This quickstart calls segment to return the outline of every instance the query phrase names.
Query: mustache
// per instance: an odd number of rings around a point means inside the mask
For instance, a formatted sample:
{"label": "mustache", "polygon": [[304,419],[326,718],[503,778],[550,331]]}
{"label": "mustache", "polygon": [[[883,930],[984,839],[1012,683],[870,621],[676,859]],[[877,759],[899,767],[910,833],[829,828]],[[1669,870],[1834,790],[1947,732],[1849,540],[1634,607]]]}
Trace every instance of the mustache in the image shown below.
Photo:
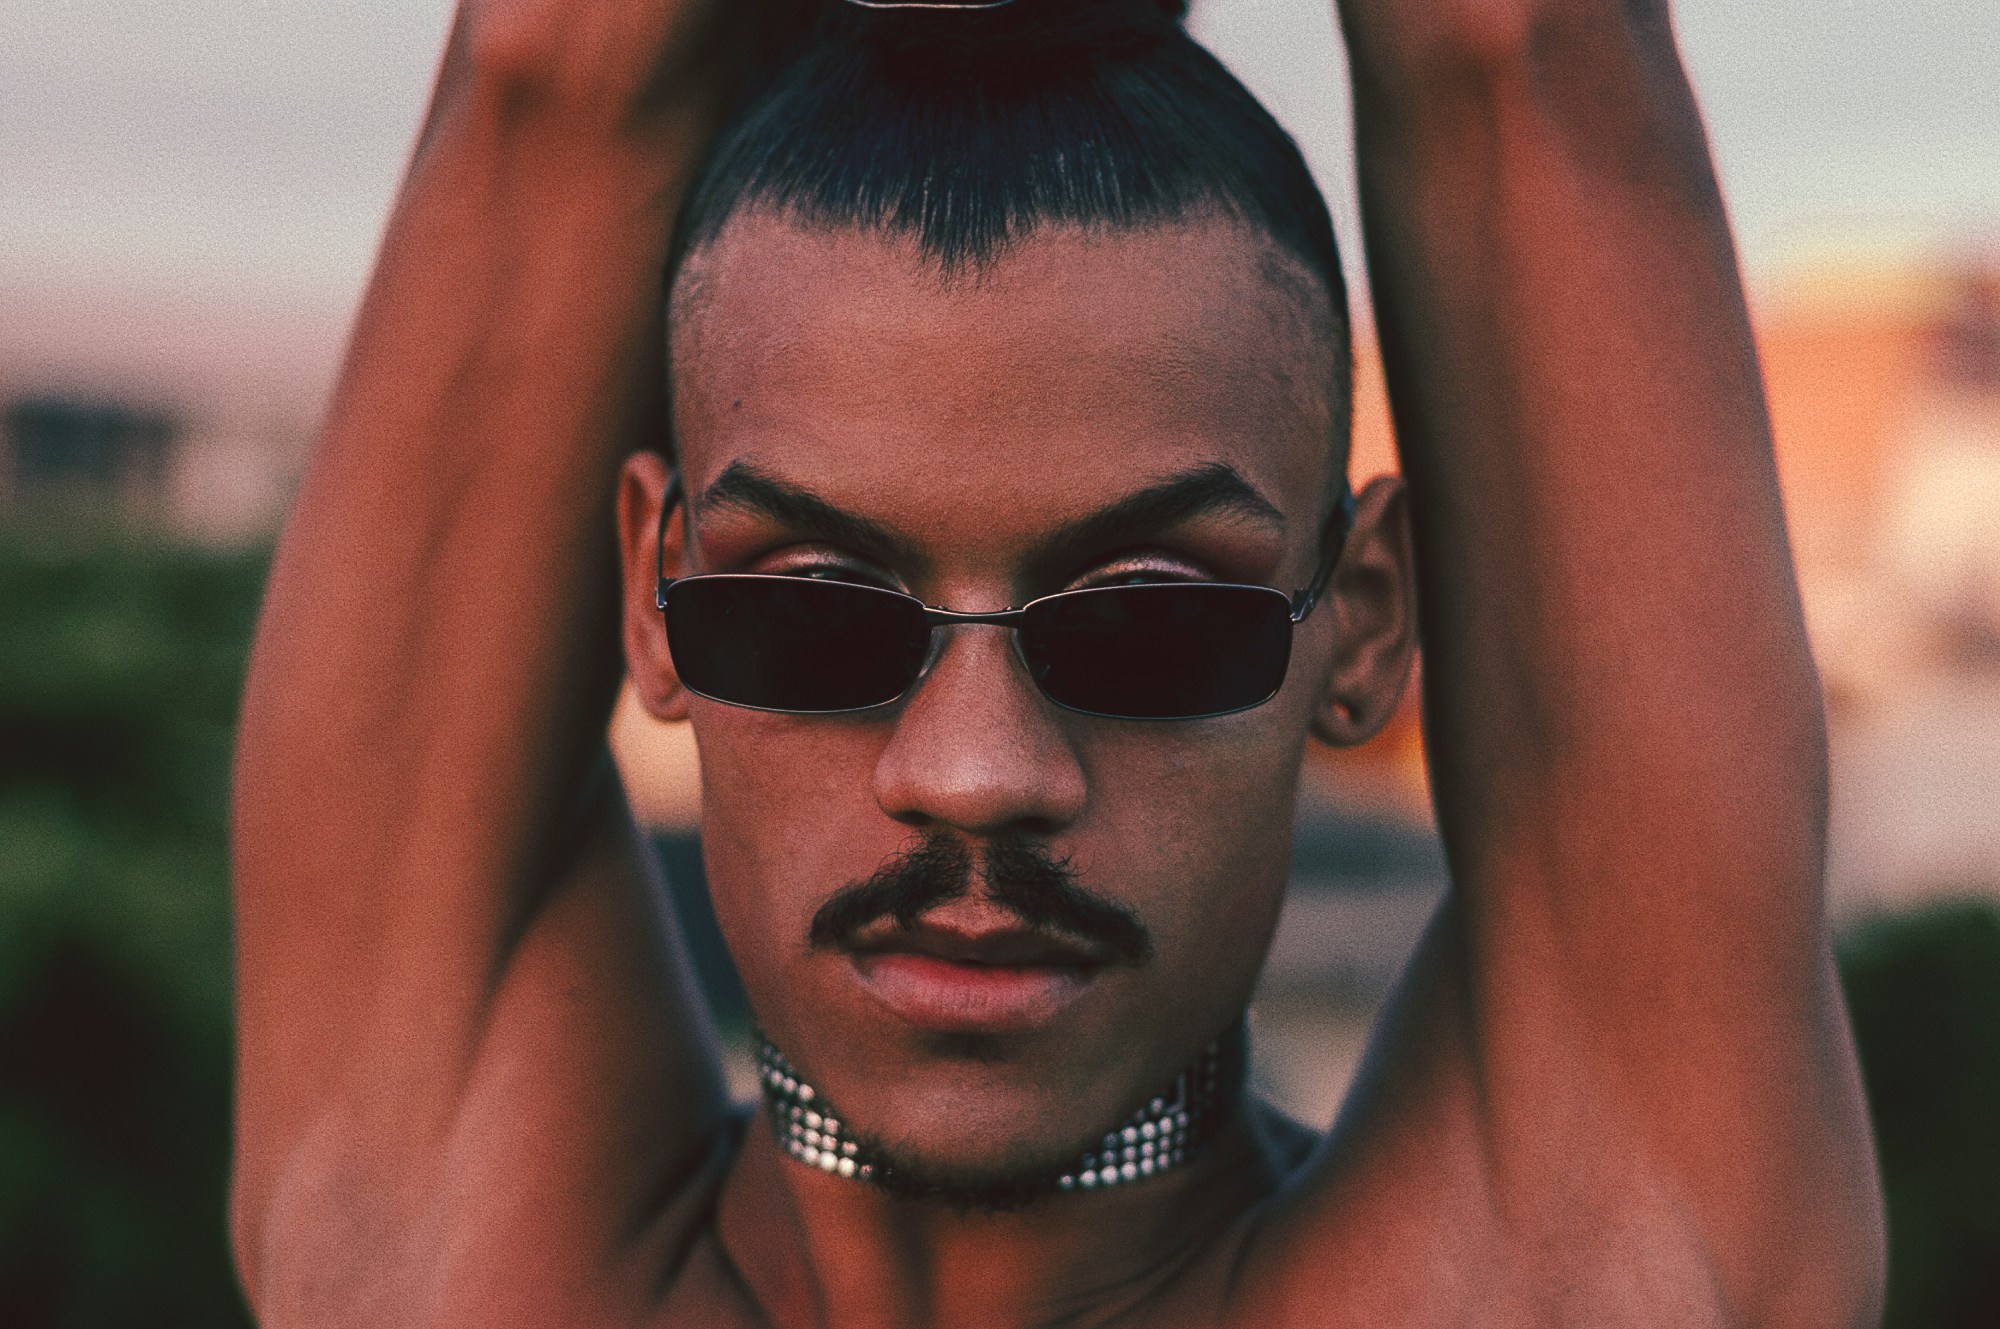
{"label": "mustache", "polygon": [[914,928],[926,911],[969,894],[976,874],[984,877],[986,898],[1034,929],[1059,934],[1087,944],[1131,965],[1143,964],[1154,955],[1150,933],[1131,909],[1082,888],[1066,858],[1055,857],[1043,845],[1022,837],[998,836],[981,846],[984,873],[978,874],[974,853],[957,839],[935,832],[886,861],[867,878],[838,890],[815,912],[809,927],[808,946],[815,949],[838,948],[884,917],[903,929]]}

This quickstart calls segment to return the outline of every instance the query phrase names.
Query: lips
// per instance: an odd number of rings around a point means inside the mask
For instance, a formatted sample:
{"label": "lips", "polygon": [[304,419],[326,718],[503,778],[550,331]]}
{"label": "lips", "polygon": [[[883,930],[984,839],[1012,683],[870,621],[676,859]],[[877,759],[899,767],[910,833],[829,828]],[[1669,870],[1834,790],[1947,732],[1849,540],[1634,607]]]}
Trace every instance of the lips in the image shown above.
{"label": "lips", "polygon": [[991,1034],[1022,1032],[1048,1024],[1083,995],[1104,968],[1107,960],[1093,948],[1031,929],[1012,927],[973,932],[923,925],[866,934],[844,949],[865,991],[897,1017],[921,1029],[942,1033]]}

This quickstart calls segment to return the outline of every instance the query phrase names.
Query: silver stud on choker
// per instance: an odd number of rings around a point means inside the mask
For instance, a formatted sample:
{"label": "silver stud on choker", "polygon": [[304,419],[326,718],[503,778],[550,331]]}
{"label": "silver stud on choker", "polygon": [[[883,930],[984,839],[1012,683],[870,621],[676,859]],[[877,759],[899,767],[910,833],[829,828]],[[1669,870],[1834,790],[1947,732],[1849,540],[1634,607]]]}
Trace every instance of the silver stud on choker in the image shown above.
{"label": "silver stud on choker", "polygon": [[[1110,1188],[1159,1175],[1183,1163],[1211,1138],[1238,1102],[1245,1077],[1247,1035],[1241,1023],[1215,1042],[1165,1090],[1103,1136],[1099,1146],[1049,1180],[1049,1190],[1065,1192]],[[801,1163],[844,1177],[878,1184],[886,1165],[850,1133],[834,1109],[761,1034],[757,1054],[763,1094],[778,1144]]]}

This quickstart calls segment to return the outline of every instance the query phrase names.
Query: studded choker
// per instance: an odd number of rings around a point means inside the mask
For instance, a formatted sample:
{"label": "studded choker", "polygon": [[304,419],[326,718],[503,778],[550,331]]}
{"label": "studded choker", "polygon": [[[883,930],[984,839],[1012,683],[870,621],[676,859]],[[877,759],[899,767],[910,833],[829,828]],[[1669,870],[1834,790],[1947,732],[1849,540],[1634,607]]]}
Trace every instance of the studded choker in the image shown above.
{"label": "studded choker", "polygon": [[[1060,1192],[1109,1188],[1159,1175],[1182,1164],[1210,1140],[1238,1103],[1245,1078],[1248,1036],[1241,1021],[1230,1032],[1209,1046],[1191,1067],[1117,1127],[1104,1134],[1097,1147],[1047,1179],[1038,1189]],[[890,1165],[874,1150],[853,1136],[835,1108],[759,1033],[757,1053],[761,1090],[778,1144],[801,1163],[837,1175],[879,1185],[890,1182]]]}

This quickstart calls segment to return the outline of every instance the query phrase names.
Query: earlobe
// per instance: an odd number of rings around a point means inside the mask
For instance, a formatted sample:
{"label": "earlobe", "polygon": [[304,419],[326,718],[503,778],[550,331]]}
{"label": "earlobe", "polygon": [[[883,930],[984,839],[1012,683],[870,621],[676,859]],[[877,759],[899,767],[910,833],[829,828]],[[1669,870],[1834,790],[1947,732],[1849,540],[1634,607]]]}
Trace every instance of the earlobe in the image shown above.
{"label": "earlobe", "polygon": [[674,670],[662,616],[656,605],[657,578],[662,568],[669,579],[678,573],[682,559],[684,507],[670,515],[663,545],[659,537],[659,514],[672,473],[668,461],[656,452],[636,452],[626,459],[617,484],[616,509],[622,569],[622,627],[627,669],[635,694],[653,719],[672,722],[688,718],[687,695]]}
{"label": "earlobe", "polygon": [[1315,714],[1311,732],[1316,739],[1330,746],[1346,748],[1359,746],[1373,738],[1384,729],[1395,715],[1410,673],[1407,663],[1381,697],[1361,700],[1325,698]]}
{"label": "earlobe", "polygon": [[1370,482],[1357,497],[1354,522],[1347,545],[1327,592],[1335,634],[1334,657],[1314,709],[1311,731],[1319,741],[1338,747],[1356,746],[1377,734],[1392,718],[1412,670],[1416,646],[1415,574],[1406,489],[1399,476],[1381,476]]}

